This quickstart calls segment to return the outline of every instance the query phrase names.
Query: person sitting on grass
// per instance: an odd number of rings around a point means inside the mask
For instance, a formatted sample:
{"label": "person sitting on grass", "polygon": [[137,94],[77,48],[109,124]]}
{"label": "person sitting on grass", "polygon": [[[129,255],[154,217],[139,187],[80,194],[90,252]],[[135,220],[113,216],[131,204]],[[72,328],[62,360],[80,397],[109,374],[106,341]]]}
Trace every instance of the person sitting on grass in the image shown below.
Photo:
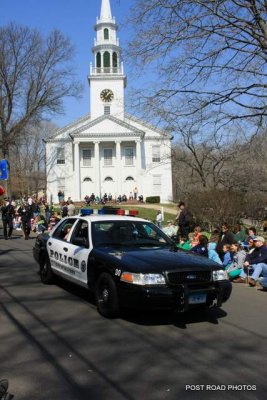
{"label": "person sitting on grass", "polygon": [[187,251],[191,250],[192,247],[190,243],[190,240],[186,239],[188,238],[182,237],[181,237],[178,245],[176,246],[180,249]]}
{"label": "person sitting on grass", "polygon": [[199,255],[205,256],[208,257],[208,238],[206,236],[202,235],[199,238],[199,244],[191,248],[191,252],[193,252]]}
{"label": "person sitting on grass", "polygon": [[208,258],[216,262],[221,265],[222,263],[222,262],[216,250],[217,242],[209,242],[208,247]]}
{"label": "person sitting on grass", "polygon": [[229,279],[234,279],[238,277],[242,271],[244,262],[245,262],[246,254],[247,254],[243,247],[240,243],[234,243],[231,245],[232,261],[232,262],[227,271]]}
{"label": "person sitting on grass", "polygon": [[[247,279],[250,286],[256,286],[257,281],[260,277],[267,278],[267,247],[265,244],[265,240],[262,236],[257,236],[253,239],[255,243],[255,249],[253,252],[248,254],[244,263],[244,268],[241,272],[239,277],[232,282],[239,283],[245,283]],[[248,271],[247,273],[248,268],[251,268],[253,272],[251,276],[248,276]]]}
{"label": "person sitting on grass", "polygon": [[232,255],[230,249],[231,249],[231,245],[229,244],[224,244],[222,249],[224,254],[222,264],[225,270],[228,270],[233,261],[232,259]]}

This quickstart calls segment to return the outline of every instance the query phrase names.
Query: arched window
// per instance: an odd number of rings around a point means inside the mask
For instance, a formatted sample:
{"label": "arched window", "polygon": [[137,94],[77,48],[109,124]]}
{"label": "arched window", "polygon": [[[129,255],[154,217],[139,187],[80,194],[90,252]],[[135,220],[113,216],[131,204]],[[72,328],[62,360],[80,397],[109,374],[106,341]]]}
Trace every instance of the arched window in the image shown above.
{"label": "arched window", "polygon": [[101,56],[100,52],[98,52],[96,58],[97,68],[101,68]]}
{"label": "arched window", "polygon": [[118,57],[116,52],[113,52],[112,58],[113,68],[117,68],[118,64]]}
{"label": "arched window", "polygon": [[132,181],[135,179],[131,176],[128,176],[126,179],[126,181]]}
{"label": "arched window", "polygon": [[107,40],[109,39],[109,31],[106,27],[104,30],[104,39]]}
{"label": "arched window", "polygon": [[92,182],[92,179],[89,177],[85,177],[83,181],[86,182]]}
{"label": "arched window", "polygon": [[105,182],[109,181],[113,181],[113,178],[108,176],[108,178],[107,176],[104,180]]}
{"label": "arched window", "polygon": [[104,68],[109,68],[110,66],[110,53],[106,51],[104,54]]}

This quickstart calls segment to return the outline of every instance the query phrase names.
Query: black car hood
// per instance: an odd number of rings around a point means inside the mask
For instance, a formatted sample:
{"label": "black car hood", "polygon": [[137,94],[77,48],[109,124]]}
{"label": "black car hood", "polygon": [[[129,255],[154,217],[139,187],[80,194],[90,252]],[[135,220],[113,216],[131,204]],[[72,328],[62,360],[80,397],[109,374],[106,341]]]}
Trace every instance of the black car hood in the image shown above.
{"label": "black car hood", "polygon": [[102,262],[104,261],[113,263],[117,266],[122,265],[124,270],[126,269],[130,272],[142,272],[146,273],[151,272],[168,271],[180,269],[187,271],[199,269],[209,271],[212,269],[222,269],[222,266],[210,260],[206,257],[183,251],[174,251],[170,248],[163,248],[143,249],[128,247],[130,248],[111,248],[103,247],[101,248],[95,248],[92,255],[97,259]]}

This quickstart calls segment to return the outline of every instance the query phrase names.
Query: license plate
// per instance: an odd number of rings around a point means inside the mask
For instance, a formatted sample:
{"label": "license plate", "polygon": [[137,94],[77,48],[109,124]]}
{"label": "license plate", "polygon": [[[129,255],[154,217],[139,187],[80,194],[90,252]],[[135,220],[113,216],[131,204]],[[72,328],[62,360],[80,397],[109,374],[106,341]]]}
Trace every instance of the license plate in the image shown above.
{"label": "license plate", "polygon": [[200,294],[193,294],[189,295],[189,304],[196,304],[205,303],[206,301],[207,296],[204,292],[204,294],[202,293],[198,293]]}

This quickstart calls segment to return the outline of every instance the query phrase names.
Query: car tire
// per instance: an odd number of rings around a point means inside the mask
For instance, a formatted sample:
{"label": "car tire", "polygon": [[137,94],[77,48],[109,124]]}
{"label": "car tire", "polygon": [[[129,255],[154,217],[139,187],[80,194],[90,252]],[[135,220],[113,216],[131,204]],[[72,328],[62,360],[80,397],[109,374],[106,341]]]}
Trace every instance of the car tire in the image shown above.
{"label": "car tire", "polygon": [[96,303],[98,311],[101,315],[107,318],[114,318],[118,316],[120,311],[117,290],[116,285],[113,279],[110,274],[106,273],[102,273],[97,279],[95,296],[96,298]]}
{"label": "car tire", "polygon": [[42,283],[46,284],[50,284],[52,283],[54,279],[54,275],[52,270],[51,267],[50,261],[48,256],[46,256],[43,261],[40,262],[40,276]]}

